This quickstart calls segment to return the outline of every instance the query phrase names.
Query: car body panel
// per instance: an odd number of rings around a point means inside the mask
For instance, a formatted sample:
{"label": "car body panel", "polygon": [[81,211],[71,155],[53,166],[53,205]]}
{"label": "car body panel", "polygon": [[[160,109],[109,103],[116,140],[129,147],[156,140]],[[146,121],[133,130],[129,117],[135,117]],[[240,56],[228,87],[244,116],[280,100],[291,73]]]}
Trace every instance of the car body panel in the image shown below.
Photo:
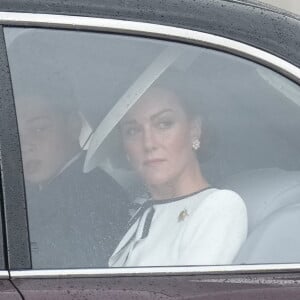
{"label": "car body panel", "polygon": [[55,298],[68,300],[71,299],[157,299],[275,299],[299,299],[299,288],[300,282],[298,276],[286,274],[270,275],[269,274],[261,275],[235,275],[224,277],[224,275],[199,275],[177,276],[140,276],[100,278],[91,278],[39,279],[17,279],[13,280],[14,284],[21,290],[25,299],[51,299]]}
{"label": "car body panel", "polygon": [[300,65],[299,54],[300,40],[298,28],[299,21],[299,17],[286,13],[283,15],[280,10],[267,8],[261,3],[256,3],[252,1],[225,1],[221,0],[211,1],[193,0],[183,1],[178,0],[168,1],[163,1],[155,0],[150,2],[145,0],[115,1],[104,0],[100,2],[96,0],[85,1],[84,5],[81,0],[69,0],[61,2],[57,0],[37,1],[24,2],[18,0],[0,1],[0,11],[45,13],[65,15],[71,15],[108,18],[146,22],[172,26],[206,32],[229,38],[243,42],[265,50],[277,55],[298,66]]}
{"label": "car body panel", "polygon": [[[15,111],[8,64],[2,26],[0,29],[0,83],[2,87],[0,91],[0,125],[1,147],[1,177],[2,185],[3,207],[6,220],[4,228],[5,236],[9,238],[5,241],[5,245],[8,251],[11,255],[7,257],[7,261],[9,268],[22,268],[31,267],[30,259],[27,224],[27,218],[25,212],[26,207],[21,155]],[[14,262],[9,258],[14,257]],[[2,258],[6,257],[2,254]]]}
{"label": "car body panel", "polygon": [[[286,60],[296,66],[300,66],[300,21],[298,17],[288,14],[282,15],[279,10],[272,10],[250,1],[199,1],[164,1],[101,1],[91,0],[83,2],[78,0],[58,1],[22,1],[10,0],[0,2],[0,11],[86,16],[155,23],[204,32],[239,41],[266,51]],[[95,275],[88,277],[78,274],[74,276],[41,276],[41,278],[11,274],[12,282],[26,299],[183,299],[300,299],[300,269],[278,272],[274,269],[268,272],[256,271],[238,271],[234,274],[223,273],[219,274],[196,274],[170,274],[154,276],[149,268],[148,274],[119,276],[117,273],[112,275]],[[2,172],[8,256],[8,265],[11,270],[31,269],[23,177],[19,142],[7,58],[5,52],[3,32],[0,37],[1,62],[0,79],[3,87],[0,93],[0,132],[1,140]],[[5,280],[1,280],[0,299],[20,299],[12,284]]]}
{"label": "car body panel", "polygon": [[2,280],[1,278],[0,283],[0,300],[20,300],[22,299],[19,293],[13,284],[7,279],[8,280]]}

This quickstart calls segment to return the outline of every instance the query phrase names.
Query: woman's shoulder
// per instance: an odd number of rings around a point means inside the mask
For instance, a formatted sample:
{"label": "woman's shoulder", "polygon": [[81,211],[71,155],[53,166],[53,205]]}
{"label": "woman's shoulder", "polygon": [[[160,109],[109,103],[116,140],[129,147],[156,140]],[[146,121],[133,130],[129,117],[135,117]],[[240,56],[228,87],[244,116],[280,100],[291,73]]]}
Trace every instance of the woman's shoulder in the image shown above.
{"label": "woman's shoulder", "polygon": [[208,196],[206,199],[209,199],[211,203],[213,202],[217,202],[217,203],[221,202],[225,204],[225,205],[236,204],[245,205],[243,200],[239,194],[234,191],[226,189],[219,189],[215,188]]}
{"label": "woman's shoulder", "polygon": [[196,241],[199,237],[203,243],[204,239],[208,243],[214,243],[223,241],[225,243],[222,247],[227,247],[226,243],[237,243],[240,245],[245,239],[247,235],[248,220],[246,207],[242,198],[236,193],[234,191],[228,190],[210,189],[210,191],[206,193],[205,197],[199,195],[198,201],[193,202],[195,205],[189,216],[185,225],[184,239],[184,243],[188,243],[192,240]]}
{"label": "woman's shoulder", "polygon": [[226,213],[237,214],[235,213],[243,214],[247,214],[246,206],[243,200],[239,194],[231,190],[214,189],[203,199],[199,205],[208,213],[212,213],[219,212],[222,214]]}

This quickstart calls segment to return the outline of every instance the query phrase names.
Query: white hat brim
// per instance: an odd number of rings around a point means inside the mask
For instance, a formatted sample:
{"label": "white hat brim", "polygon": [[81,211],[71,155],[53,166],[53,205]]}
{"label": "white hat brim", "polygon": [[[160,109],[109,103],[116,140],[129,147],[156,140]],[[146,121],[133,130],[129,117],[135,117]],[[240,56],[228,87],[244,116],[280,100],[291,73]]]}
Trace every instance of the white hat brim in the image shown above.
{"label": "white hat brim", "polygon": [[183,51],[181,47],[166,47],[141,74],[116,103],[98,126],[95,131],[91,139],[85,160],[83,171],[85,172],[89,172],[99,164],[98,159],[99,155],[97,155],[97,162],[95,158],[96,153],[103,142],[128,111],[157,79],[179,58]]}

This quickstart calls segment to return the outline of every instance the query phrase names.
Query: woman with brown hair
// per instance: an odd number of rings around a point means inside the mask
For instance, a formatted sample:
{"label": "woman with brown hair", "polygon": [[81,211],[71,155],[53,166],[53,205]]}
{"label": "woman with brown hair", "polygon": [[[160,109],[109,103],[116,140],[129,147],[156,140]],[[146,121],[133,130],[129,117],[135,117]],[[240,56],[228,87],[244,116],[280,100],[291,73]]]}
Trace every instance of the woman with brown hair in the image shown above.
{"label": "woman with brown hair", "polygon": [[247,235],[247,212],[243,200],[235,192],[228,190],[221,190],[211,187],[202,173],[196,152],[201,150],[201,119],[192,109],[188,109],[185,102],[173,90],[157,85],[149,88],[120,121],[119,128],[124,149],[128,162],[147,187],[150,197],[137,212],[131,222],[131,226],[110,258],[109,263],[110,267],[135,266],[211,265],[231,264]]}

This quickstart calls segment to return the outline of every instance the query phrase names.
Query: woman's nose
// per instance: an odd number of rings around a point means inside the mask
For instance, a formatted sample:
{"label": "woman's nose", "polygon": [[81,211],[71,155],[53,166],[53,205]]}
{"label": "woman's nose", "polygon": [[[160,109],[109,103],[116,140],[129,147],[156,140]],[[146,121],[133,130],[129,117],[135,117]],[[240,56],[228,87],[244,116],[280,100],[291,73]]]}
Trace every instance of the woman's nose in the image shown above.
{"label": "woman's nose", "polygon": [[148,128],[144,129],[144,148],[146,152],[151,152],[156,149],[157,145],[156,147],[155,137],[153,131],[152,132],[151,128]]}

